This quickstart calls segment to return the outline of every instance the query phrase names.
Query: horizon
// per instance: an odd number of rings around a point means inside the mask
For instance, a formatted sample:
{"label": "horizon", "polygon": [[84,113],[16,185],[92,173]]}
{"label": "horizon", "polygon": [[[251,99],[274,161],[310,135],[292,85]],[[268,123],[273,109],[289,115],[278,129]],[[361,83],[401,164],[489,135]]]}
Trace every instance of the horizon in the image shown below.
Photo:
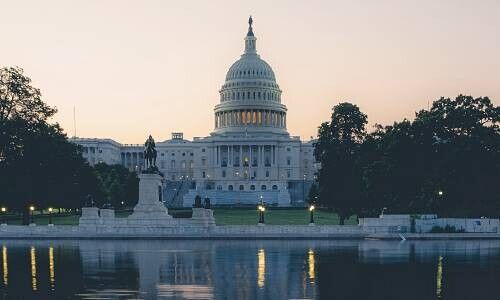
{"label": "horizon", "polygon": [[73,107],[76,107],[77,136],[84,138],[109,138],[121,143],[141,143],[150,133],[158,140],[169,140],[171,132],[183,132],[186,139],[208,136],[213,129],[213,107],[219,103],[219,90],[231,65],[243,52],[243,39],[246,33],[248,16],[252,14],[258,53],[273,69],[283,94],[283,102],[288,108],[288,133],[306,140],[317,136],[317,126],[330,119],[332,106],[342,102],[350,102],[357,105],[368,117],[368,132],[374,124],[390,125],[405,118],[412,120],[415,113],[441,97],[454,98],[461,93],[475,97],[487,96],[496,104],[500,103],[500,76],[497,71],[500,67],[500,19],[494,14],[500,10],[500,3],[493,1],[472,2],[464,1],[419,2],[381,1],[376,3],[315,1],[304,3],[297,1],[278,1],[274,4],[288,7],[286,12],[273,10],[264,0],[250,3],[229,1],[168,3],[159,1],[140,3],[117,1],[102,2],[92,1],[69,3],[51,0],[51,4],[21,1],[14,3],[0,3],[0,9],[7,12],[0,22],[5,29],[5,43],[0,50],[3,66],[19,66],[41,91],[45,102],[57,108],[58,112],[52,120],[59,123],[69,137],[73,136]]}

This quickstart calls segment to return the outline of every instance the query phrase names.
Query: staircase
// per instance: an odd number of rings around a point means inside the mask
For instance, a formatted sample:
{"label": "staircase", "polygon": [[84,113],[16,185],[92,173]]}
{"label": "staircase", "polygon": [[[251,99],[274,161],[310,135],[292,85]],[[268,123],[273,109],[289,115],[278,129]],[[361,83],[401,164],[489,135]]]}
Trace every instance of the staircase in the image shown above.
{"label": "staircase", "polygon": [[290,206],[290,195],[287,190],[283,191],[274,190],[268,191],[238,191],[204,190],[189,189],[189,191],[183,196],[183,207],[190,207],[194,204],[194,200],[197,194],[198,195],[203,198],[210,197],[211,204],[218,206],[253,206],[259,204],[261,195],[264,202],[269,205],[286,206]]}
{"label": "staircase", "polygon": [[192,185],[192,181],[166,181],[164,188],[164,200],[168,208],[169,207],[183,207],[183,200],[184,196],[189,190]]}

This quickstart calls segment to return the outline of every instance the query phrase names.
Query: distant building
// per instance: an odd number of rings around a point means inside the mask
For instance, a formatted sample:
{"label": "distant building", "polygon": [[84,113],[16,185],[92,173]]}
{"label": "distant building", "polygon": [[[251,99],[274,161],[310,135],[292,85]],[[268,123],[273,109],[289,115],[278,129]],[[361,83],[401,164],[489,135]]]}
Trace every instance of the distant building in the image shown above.
{"label": "distant building", "polygon": [[[262,200],[269,204],[284,206],[303,204],[315,175],[317,168],[313,153],[313,141],[303,142],[296,136],[290,136],[287,130],[287,109],[281,99],[281,92],[272,69],[256,52],[256,40],[250,21],[250,25],[245,40],[245,49],[243,55],[230,67],[220,91],[220,103],[215,106],[214,130],[209,136],[186,141],[181,133],[172,133],[172,139],[155,143],[158,152],[157,166],[165,174],[165,196],[167,204],[173,206],[191,206],[196,195],[210,198],[214,205],[253,205]],[[139,170],[144,166],[143,145],[133,145],[121,144],[109,139],[72,138],[71,141],[82,146],[84,150],[83,155],[91,165],[101,162],[109,164],[120,164],[129,168]]]}

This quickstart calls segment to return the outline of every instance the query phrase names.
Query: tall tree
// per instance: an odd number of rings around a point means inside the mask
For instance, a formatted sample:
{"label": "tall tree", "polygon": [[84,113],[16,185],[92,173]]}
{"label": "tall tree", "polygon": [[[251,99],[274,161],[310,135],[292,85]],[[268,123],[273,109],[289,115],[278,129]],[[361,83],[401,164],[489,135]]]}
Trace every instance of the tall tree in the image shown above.
{"label": "tall tree", "polygon": [[371,158],[366,161],[363,174],[363,179],[367,203],[372,205],[368,210],[374,211],[386,206],[392,213],[437,213],[450,216],[497,216],[500,212],[500,169],[500,135],[499,128],[500,108],[493,105],[487,97],[476,98],[460,95],[454,99],[442,98],[434,102],[430,109],[418,112],[414,121],[403,120],[369,135],[363,146],[363,155]]}
{"label": "tall tree", "polygon": [[91,171],[82,156],[79,147],[67,141],[67,137],[58,124],[51,124],[47,121],[56,113],[56,109],[49,106],[42,101],[40,90],[31,85],[31,80],[23,74],[23,70],[19,68],[1,68],[0,73],[0,179],[0,188],[2,195],[3,205],[7,205],[12,210],[24,211],[24,221],[27,222],[28,205],[33,205],[38,208],[43,208],[49,205],[58,205],[71,208],[79,207],[82,195],[92,189]]}
{"label": "tall tree", "polygon": [[361,112],[357,106],[350,103],[340,103],[333,108],[330,122],[321,123],[318,133],[318,140],[315,146],[315,155],[316,159],[321,165],[318,175],[319,187],[319,203],[324,206],[333,210],[339,214],[340,224],[344,224],[345,219],[360,211],[361,191],[361,178],[360,174],[361,170],[358,163],[359,159],[359,149],[366,135],[365,127],[367,122],[367,116]]}

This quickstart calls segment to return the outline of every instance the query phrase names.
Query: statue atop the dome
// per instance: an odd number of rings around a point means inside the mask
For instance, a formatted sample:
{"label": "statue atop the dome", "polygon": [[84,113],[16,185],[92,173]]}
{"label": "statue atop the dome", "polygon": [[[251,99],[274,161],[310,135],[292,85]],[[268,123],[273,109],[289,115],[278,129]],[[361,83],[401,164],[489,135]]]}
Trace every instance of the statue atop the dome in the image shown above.
{"label": "statue atop the dome", "polygon": [[252,28],[253,20],[251,16],[250,16],[248,21],[249,27],[248,31],[247,36],[254,36]]}
{"label": "statue atop the dome", "polygon": [[155,148],[155,142],[151,135],[150,134],[144,145],[145,146],[144,150],[144,154],[145,164],[146,171],[157,171],[156,163],[157,153],[157,152]]}

